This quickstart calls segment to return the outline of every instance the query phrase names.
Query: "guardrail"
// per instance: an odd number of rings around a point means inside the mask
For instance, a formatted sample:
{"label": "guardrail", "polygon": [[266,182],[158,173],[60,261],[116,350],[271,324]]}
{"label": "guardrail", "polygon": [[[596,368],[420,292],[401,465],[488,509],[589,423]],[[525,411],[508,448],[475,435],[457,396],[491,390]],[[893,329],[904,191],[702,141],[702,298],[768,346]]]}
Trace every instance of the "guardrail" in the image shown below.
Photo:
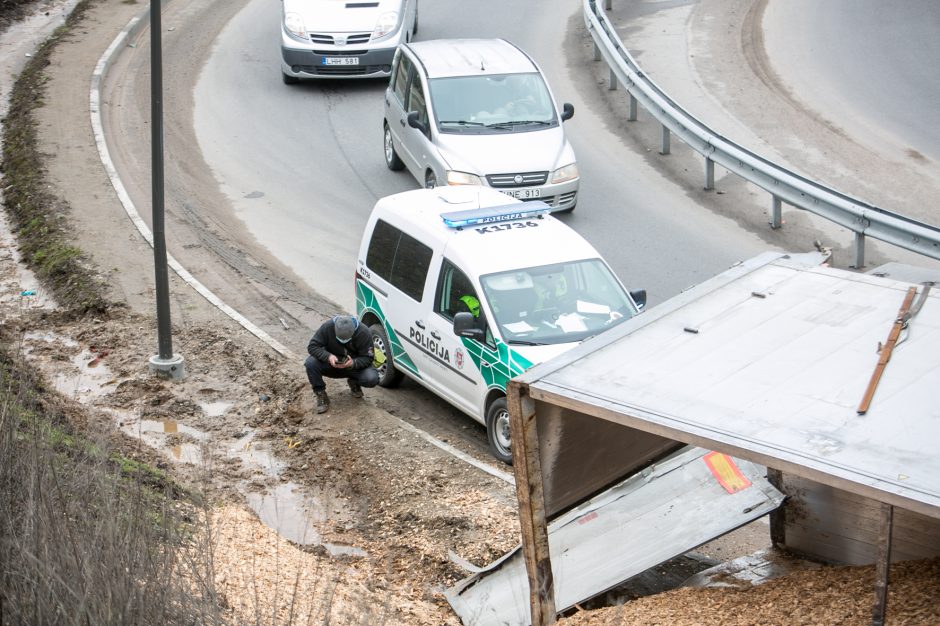
{"label": "guardrail", "polygon": [[621,42],[605,12],[611,9],[611,0],[604,0],[602,11],[597,0],[583,0],[583,12],[585,23],[594,41],[594,60],[605,60],[609,68],[609,88],[614,91],[620,84],[629,92],[629,120],[636,120],[639,103],[662,124],[661,154],[669,154],[671,135],[676,135],[705,158],[705,190],[714,188],[714,167],[716,163],[770,193],[772,198],[772,228],[781,228],[782,202],[814,213],[854,232],[855,258],[853,268],[864,267],[865,237],[871,237],[934,259],[940,259],[940,228],[904,216],[869,204],[822,185],[786,169],[723,137],[687,113],[646,76]]}

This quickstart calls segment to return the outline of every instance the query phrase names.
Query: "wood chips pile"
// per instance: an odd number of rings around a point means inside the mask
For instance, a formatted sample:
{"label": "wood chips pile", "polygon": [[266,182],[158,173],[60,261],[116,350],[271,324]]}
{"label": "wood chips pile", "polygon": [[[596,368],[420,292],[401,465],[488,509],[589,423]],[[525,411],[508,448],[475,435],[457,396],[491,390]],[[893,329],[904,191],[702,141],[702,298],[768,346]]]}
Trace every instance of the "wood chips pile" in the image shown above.
{"label": "wood chips pile", "polygon": [[[813,625],[866,626],[872,623],[872,608],[874,600],[874,567],[830,567],[801,571],[752,587],[742,589],[720,588],[683,588],[639,599],[622,606],[581,612],[559,621],[559,626],[697,626],[708,624],[727,626],[784,626]],[[940,624],[940,557],[928,560],[898,563],[892,566],[890,575],[887,626],[935,626]]]}

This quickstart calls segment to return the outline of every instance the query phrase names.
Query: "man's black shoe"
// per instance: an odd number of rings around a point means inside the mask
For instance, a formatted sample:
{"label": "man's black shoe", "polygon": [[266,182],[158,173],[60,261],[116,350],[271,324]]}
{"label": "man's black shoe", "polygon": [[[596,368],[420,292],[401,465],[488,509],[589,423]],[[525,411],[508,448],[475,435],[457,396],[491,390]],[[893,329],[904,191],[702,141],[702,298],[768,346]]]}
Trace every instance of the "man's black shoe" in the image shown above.
{"label": "man's black shoe", "polygon": [[347,382],[352,396],[356,398],[363,398],[363,393],[359,384],[356,380],[348,379]]}
{"label": "man's black shoe", "polygon": [[325,413],[329,408],[330,401],[326,391],[325,390],[321,391],[315,391],[316,399],[316,412],[319,414]]}

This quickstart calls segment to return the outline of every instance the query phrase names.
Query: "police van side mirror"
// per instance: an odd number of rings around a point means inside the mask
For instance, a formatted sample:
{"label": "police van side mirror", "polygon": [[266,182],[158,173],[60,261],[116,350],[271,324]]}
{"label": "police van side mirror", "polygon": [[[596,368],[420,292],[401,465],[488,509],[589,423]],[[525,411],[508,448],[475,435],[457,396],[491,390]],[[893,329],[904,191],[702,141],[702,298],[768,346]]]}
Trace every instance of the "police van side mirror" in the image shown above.
{"label": "police van side mirror", "polygon": [[485,334],[483,329],[477,327],[476,320],[470,312],[460,312],[455,315],[453,322],[453,330],[456,335],[477,340],[483,340]]}
{"label": "police van side mirror", "polygon": [[419,120],[419,113],[416,111],[412,111],[408,113],[407,120],[408,125],[413,128],[417,129],[423,133],[427,134],[427,125]]}
{"label": "police van side mirror", "polygon": [[561,119],[563,122],[573,117],[574,113],[574,108],[572,104],[568,103],[563,103],[563,111],[561,115]]}
{"label": "police van side mirror", "polygon": [[644,289],[638,290],[630,291],[630,295],[636,304],[639,311],[645,310],[647,298],[646,290]]}

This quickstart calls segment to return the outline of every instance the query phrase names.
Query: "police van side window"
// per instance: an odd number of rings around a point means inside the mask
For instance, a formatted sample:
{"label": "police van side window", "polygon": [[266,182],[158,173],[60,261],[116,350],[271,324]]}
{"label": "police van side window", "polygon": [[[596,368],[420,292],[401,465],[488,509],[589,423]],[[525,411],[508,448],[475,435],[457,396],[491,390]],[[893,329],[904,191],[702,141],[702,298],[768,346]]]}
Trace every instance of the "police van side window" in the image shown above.
{"label": "police van side window", "polygon": [[432,255],[431,248],[403,232],[394,260],[390,282],[418,302],[422,301],[424,287]]}
{"label": "police van side window", "polygon": [[393,262],[401,234],[399,230],[381,220],[377,220],[368,248],[366,261],[368,269],[387,281],[391,280]]}
{"label": "police van side window", "polygon": [[455,315],[459,312],[469,312],[476,318],[478,327],[486,329],[485,344],[495,348],[495,343],[487,325],[475,289],[466,275],[448,260],[444,258],[436,290],[434,311],[449,321],[453,321]]}
{"label": "police van side window", "polygon": [[422,300],[425,281],[432,256],[431,248],[382,220],[378,220],[374,228],[367,253],[366,263],[370,270],[418,302]]}
{"label": "police van side window", "polygon": [[479,303],[472,285],[464,273],[458,269],[448,260],[444,259],[441,270],[436,291],[436,299],[433,311],[440,314],[448,321],[452,321],[457,312],[471,312],[476,318],[479,314]]}

